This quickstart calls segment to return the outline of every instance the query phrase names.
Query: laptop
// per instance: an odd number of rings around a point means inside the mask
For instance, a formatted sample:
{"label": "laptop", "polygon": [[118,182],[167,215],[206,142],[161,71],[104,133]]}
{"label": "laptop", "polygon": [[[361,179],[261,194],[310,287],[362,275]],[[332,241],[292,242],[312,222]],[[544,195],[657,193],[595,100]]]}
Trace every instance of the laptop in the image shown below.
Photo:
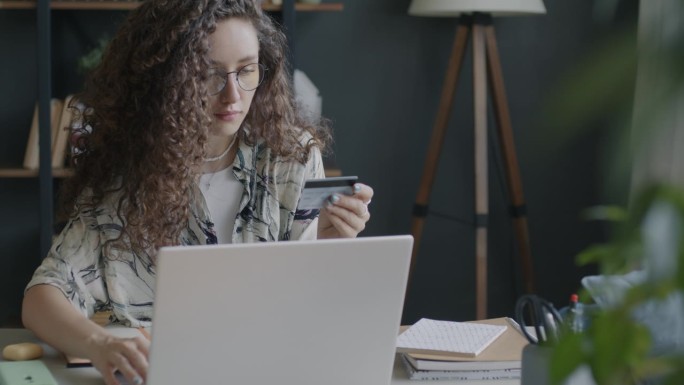
{"label": "laptop", "polygon": [[390,384],[408,274],[413,238],[408,235],[348,239],[161,248],[159,253],[148,385],[181,384],[224,384],[369,385]]}

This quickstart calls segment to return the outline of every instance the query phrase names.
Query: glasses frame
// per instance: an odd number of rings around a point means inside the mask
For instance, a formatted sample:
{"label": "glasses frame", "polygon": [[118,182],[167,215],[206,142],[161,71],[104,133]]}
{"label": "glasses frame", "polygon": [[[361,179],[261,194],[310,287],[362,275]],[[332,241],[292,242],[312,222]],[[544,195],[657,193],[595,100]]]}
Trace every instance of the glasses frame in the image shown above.
{"label": "glasses frame", "polygon": [[[268,69],[264,64],[260,63],[249,63],[234,71],[226,72],[220,69],[216,68],[210,70],[210,76],[219,75],[223,78],[224,82],[223,86],[216,92],[209,91],[209,95],[213,96],[219,94],[225,90],[225,88],[230,80],[230,75],[235,73],[235,80],[238,86],[241,89],[245,91],[254,91],[262,84],[268,70]],[[257,65],[259,69],[260,73],[259,72],[260,79],[258,83],[255,87],[250,89],[246,89],[240,82],[238,74],[246,68],[253,65]]]}

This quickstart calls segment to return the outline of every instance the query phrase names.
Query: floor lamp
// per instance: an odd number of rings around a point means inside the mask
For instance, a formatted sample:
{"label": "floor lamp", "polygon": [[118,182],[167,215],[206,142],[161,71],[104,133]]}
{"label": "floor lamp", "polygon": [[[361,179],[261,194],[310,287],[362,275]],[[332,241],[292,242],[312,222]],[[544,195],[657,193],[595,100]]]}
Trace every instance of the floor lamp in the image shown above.
{"label": "floor lamp", "polygon": [[488,190],[487,117],[487,82],[491,87],[493,106],[497,123],[499,144],[505,164],[507,185],[512,204],[511,213],[518,245],[525,289],[528,293],[534,291],[533,271],[529,247],[529,239],[525,206],[507,102],[492,17],[537,14],[546,13],[542,0],[412,0],[409,10],[409,15],[437,17],[460,17],[444,82],[438,111],[434,125],[413,213],[412,230],[414,245],[409,278],[413,276],[417,253],[428,208],[428,201],[432,188],[453,101],[460,69],[470,34],[472,43],[473,57],[474,139],[476,255],[476,318],[481,319],[487,318],[487,246]]}

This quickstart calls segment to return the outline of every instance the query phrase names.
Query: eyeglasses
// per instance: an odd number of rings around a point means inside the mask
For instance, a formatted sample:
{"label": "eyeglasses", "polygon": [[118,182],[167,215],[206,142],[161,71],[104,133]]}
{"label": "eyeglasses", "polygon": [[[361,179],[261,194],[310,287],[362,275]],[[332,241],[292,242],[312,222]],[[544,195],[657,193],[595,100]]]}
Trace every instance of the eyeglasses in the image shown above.
{"label": "eyeglasses", "polygon": [[257,63],[251,63],[243,67],[236,71],[229,72],[225,72],[219,69],[212,69],[209,73],[207,83],[207,89],[210,95],[215,95],[223,91],[229,79],[229,75],[234,74],[240,88],[246,91],[251,91],[256,89],[262,82],[267,69],[263,64]]}

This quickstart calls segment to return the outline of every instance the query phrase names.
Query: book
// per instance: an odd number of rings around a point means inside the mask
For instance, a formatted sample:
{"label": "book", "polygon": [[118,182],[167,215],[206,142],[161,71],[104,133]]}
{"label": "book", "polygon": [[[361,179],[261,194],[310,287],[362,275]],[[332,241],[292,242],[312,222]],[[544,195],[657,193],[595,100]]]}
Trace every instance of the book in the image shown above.
{"label": "book", "polygon": [[507,326],[478,323],[446,321],[440,321],[423,318],[400,334],[397,340],[397,351],[404,353],[437,353],[444,355],[458,357],[474,357],[479,354],[507,330]]}
{"label": "book", "polygon": [[507,327],[504,333],[480,354],[475,357],[456,357],[452,355],[435,352],[427,354],[421,353],[403,353],[416,369],[421,370],[468,370],[491,369],[506,369],[521,368],[522,349],[529,343],[522,333],[519,325],[512,319],[505,317],[469,322],[484,324],[498,325]]}
{"label": "book", "polygon": [[481,370],[504,369],[521,369],[521,360],[487,361],[452,361],[419,359],[410,354],[405,353],[402,354],[411,365],[418,370],[430,370],[437,371],[444,370],[448,371],[453,370]]}
{"label": "book", "polygon": [[401,355],[403,365],[406,371],[407,377],[411,380],[446,380],[459,381],[482,380],[494,380],[517,379],[521,378],[521,368],[499,369],[461,370],[419,370],[412,366],[405,356]]}
{"label": "book", "polygon": [[51,164],[52,168],[63,168],[65,165],[68,146],[68,140],[71,132],[73,115],[72,110],[76,106],[72,106],[73,95],[68,95],[64,100],[59,122],[55,129],[52,151],[52,157]]}
{"label": "book", "polygon": [[[38,103],[36,103],[32,121],[29,131],[29,135],[27,143],[23,165],[24,168],[35,170],[39,168],[39,114]],[[50,104],[50,117],[51,147],[54,142],[63,106],[63,101],[59,99],[53,98]]]}

